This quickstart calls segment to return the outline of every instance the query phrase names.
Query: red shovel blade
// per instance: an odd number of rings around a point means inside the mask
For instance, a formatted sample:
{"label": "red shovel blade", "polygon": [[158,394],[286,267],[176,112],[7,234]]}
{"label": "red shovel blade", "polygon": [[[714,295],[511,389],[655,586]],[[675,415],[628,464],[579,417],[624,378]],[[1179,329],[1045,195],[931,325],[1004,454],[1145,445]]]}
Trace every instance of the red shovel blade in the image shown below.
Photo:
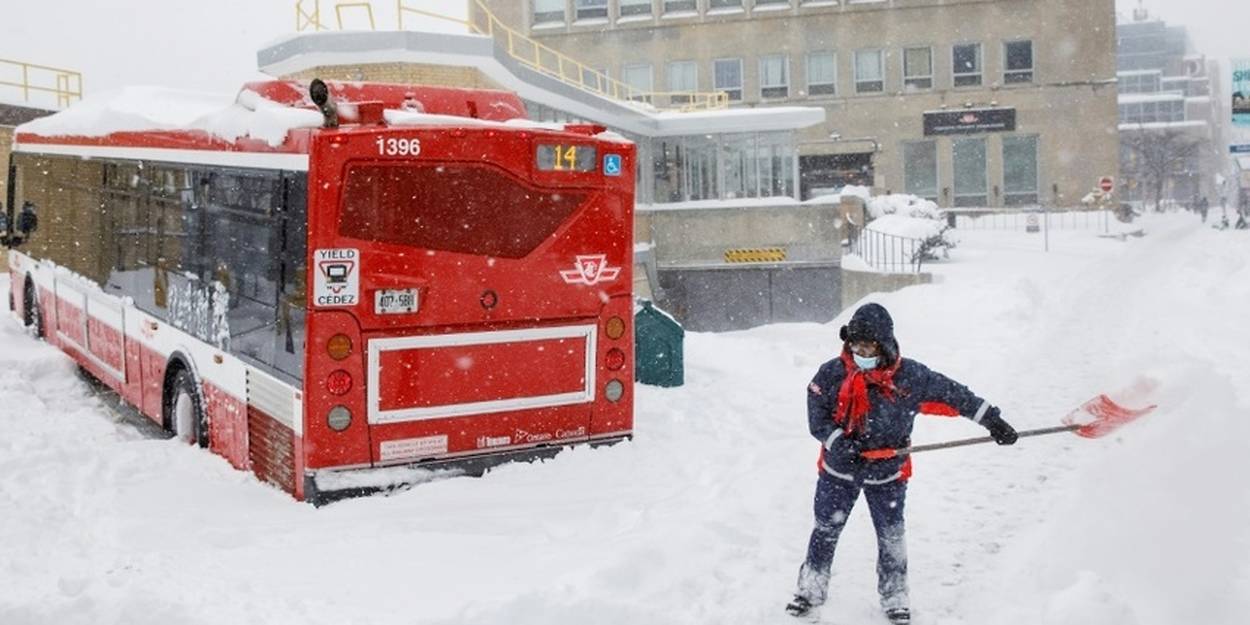
{"label": "red shovel blade", "polygon": [[[1062,422],[1066,425],[1073,426],[1080,424],[1079,428],[1074,431],[1077,435],[1088,438],[1099,438],[1107,435],[1124,425],[1140,417],[1153,411],[1158,405],[1151,405],[1138,409],[1128,408],[1114,402],[1107,395],[1102,394],[1086,402],[1063,418]],[[1082,423],[1084,415],[1094,418],[1089,423]]]}

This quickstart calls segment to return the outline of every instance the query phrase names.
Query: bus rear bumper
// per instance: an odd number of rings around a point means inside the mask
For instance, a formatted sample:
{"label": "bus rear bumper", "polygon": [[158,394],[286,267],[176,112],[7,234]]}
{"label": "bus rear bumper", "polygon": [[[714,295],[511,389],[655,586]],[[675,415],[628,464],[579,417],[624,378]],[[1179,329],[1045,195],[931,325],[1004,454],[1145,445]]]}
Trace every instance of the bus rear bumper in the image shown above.
{"label": "bus rear bumper", "polygon": [[308,470],[304,477],[304,500],[318,507],[348,498],[377,495],[388,495],[404,491],[423,483],[464,476],[481,477],[493,467],[516,462],[530,462],[551,458],[566,449],[582,445],[594,447],[612,445],[630,439],[632,435],[627,434],[553,446],[546,445],[525,449],[446,459],[436,459],[394,466],[367,468]]}

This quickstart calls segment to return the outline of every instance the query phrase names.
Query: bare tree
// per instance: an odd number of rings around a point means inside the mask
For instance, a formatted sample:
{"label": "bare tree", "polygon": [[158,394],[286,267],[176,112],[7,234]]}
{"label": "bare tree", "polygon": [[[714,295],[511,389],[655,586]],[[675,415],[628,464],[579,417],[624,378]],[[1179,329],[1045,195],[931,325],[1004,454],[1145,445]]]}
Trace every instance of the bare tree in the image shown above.
{"label": "bare tree", "polygon": [[1151,191],[1154,197],[1156,211],[1160,210],[1164,190],[1169,180],[1190,175],[1190,168],[1199,152],[1202,142],[1183,132],[1171,129],[1156,130],[1140,127],[1134,131],[1121,134],[1121,141],[1127,149],[1129,158],[1122,166],[1124,170],[1122,174],[1126,179],[1133,180]]}

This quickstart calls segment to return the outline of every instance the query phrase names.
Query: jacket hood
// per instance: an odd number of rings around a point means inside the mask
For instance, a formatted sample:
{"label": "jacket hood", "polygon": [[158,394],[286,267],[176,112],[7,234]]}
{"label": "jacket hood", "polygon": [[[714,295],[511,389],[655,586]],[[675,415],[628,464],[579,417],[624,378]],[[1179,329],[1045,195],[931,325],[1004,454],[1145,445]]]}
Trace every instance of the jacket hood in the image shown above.
{"label": "jacket hood", "polygon": [[892,318],[884,307],[875,303],[869,303],[862,306],[855,311],[849,323],[840,329],[840,338],[846,343],[856,340],[869,340],[877,342],[882,348],[887,361],[892,362],[897,360],[899,351],[898,344],[894,334],[894,327]]}

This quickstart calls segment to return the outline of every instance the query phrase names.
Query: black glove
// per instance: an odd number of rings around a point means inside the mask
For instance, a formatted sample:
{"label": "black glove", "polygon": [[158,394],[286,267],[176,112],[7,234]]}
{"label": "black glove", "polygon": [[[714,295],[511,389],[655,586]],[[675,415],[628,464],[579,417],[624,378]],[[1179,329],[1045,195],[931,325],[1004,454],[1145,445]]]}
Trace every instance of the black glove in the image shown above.
{"label": "black glove", "polygon": [[1000,410],[996,407],[991,407],[987,411],[981,421],[982,425],[987,428],[990,434],[998,445],[1012,445],[1017,441],[1018,435],[1012,426],[1000,417]]}

